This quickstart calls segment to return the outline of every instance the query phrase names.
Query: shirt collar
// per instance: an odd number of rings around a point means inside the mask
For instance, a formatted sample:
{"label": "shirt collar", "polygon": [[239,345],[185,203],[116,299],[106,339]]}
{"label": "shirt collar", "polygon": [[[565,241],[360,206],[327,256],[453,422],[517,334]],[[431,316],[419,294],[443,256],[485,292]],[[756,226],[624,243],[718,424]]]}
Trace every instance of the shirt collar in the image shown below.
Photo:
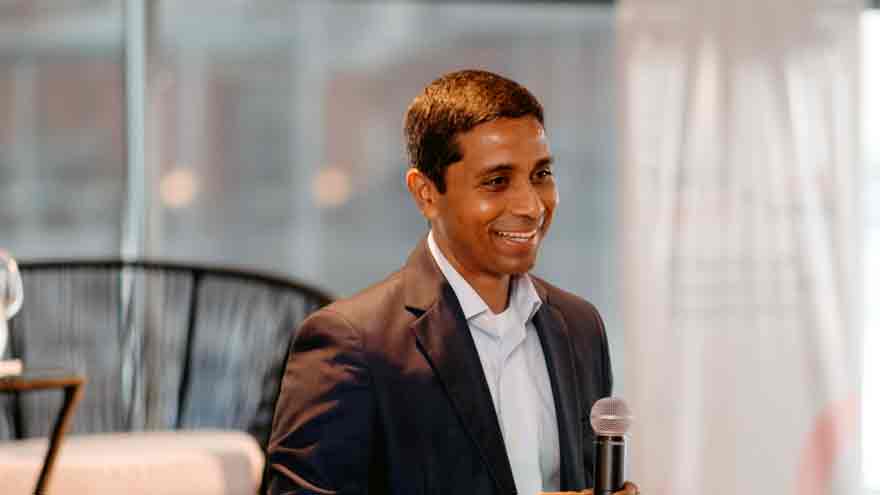
{"label": "shirt collar", "polygon": [[[427,242],[429,250],[437,263],[441,271],[455,293],[467,321],[489,310],[488,306],[482,298],[455,268],[451,264],[436,244],[431,230],[428,235]],[[511,286],[510,306],[516,313],[520,321],[524,324],[528,322],[541,306],[541,301],[530,277],[526,274],[513,276],[513,282]]]}

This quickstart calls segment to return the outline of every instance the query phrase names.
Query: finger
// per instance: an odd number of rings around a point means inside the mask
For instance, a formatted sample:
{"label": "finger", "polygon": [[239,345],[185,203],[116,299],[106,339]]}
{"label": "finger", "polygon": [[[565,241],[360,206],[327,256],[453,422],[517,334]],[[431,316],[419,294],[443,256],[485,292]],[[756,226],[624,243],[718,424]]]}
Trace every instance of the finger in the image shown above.
{"label": "finger", "polygon": [[627,481],[624,485],[622,490],[614,493],[614,495],[640,495],[639,487],[634,483]]}

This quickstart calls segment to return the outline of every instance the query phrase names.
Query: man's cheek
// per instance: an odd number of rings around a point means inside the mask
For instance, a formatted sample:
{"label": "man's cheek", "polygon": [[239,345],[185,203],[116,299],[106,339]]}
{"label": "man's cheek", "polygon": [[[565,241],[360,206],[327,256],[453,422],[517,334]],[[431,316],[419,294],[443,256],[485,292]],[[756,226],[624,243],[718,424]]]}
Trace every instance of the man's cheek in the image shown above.
{"label": "man's cheek", "polygon": [[477,203],[476,211],[480,216],[484,216],[489,215],[494,208],[493,202],[486,200],[478,200]]}

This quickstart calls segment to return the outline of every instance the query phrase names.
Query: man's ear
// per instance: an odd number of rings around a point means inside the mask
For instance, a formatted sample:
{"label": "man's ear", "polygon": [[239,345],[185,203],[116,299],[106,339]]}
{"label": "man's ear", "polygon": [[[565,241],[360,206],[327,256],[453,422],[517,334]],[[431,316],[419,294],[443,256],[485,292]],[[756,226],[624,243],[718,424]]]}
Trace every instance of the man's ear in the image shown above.
{"label": "man's ear", "polygon": [[429,221],[437,216],[437,204],[440,194],[434,182],[416,168],[412,167],[406,172],[406,184],[417,206],[425,217]]}

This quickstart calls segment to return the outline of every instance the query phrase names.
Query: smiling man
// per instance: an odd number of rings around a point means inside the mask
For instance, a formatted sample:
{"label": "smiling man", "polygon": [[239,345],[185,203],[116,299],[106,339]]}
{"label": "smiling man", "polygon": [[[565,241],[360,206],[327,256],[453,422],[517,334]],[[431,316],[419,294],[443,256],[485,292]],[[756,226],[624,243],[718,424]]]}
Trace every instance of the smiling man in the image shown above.
{"label": "smiling man", "polygon": [[[534,494],[561,490],[576,491],[592,487],[592,433],[587,419],[594,401],[611,393],[611,373],[606,334],[594,306],[530,274],[559,202],[541,105],[525,87],[490,72],[470,70],[448,74],[431,83],[411,104],[404,122],[410,165],[405,182],[430,229],[401,270],[361,293],[321,309],[303,323],[292,346],[277,406],[269,449],[270,493],[323,494]],[[630,482],[621,493],[636,494],[638,489]]]}

